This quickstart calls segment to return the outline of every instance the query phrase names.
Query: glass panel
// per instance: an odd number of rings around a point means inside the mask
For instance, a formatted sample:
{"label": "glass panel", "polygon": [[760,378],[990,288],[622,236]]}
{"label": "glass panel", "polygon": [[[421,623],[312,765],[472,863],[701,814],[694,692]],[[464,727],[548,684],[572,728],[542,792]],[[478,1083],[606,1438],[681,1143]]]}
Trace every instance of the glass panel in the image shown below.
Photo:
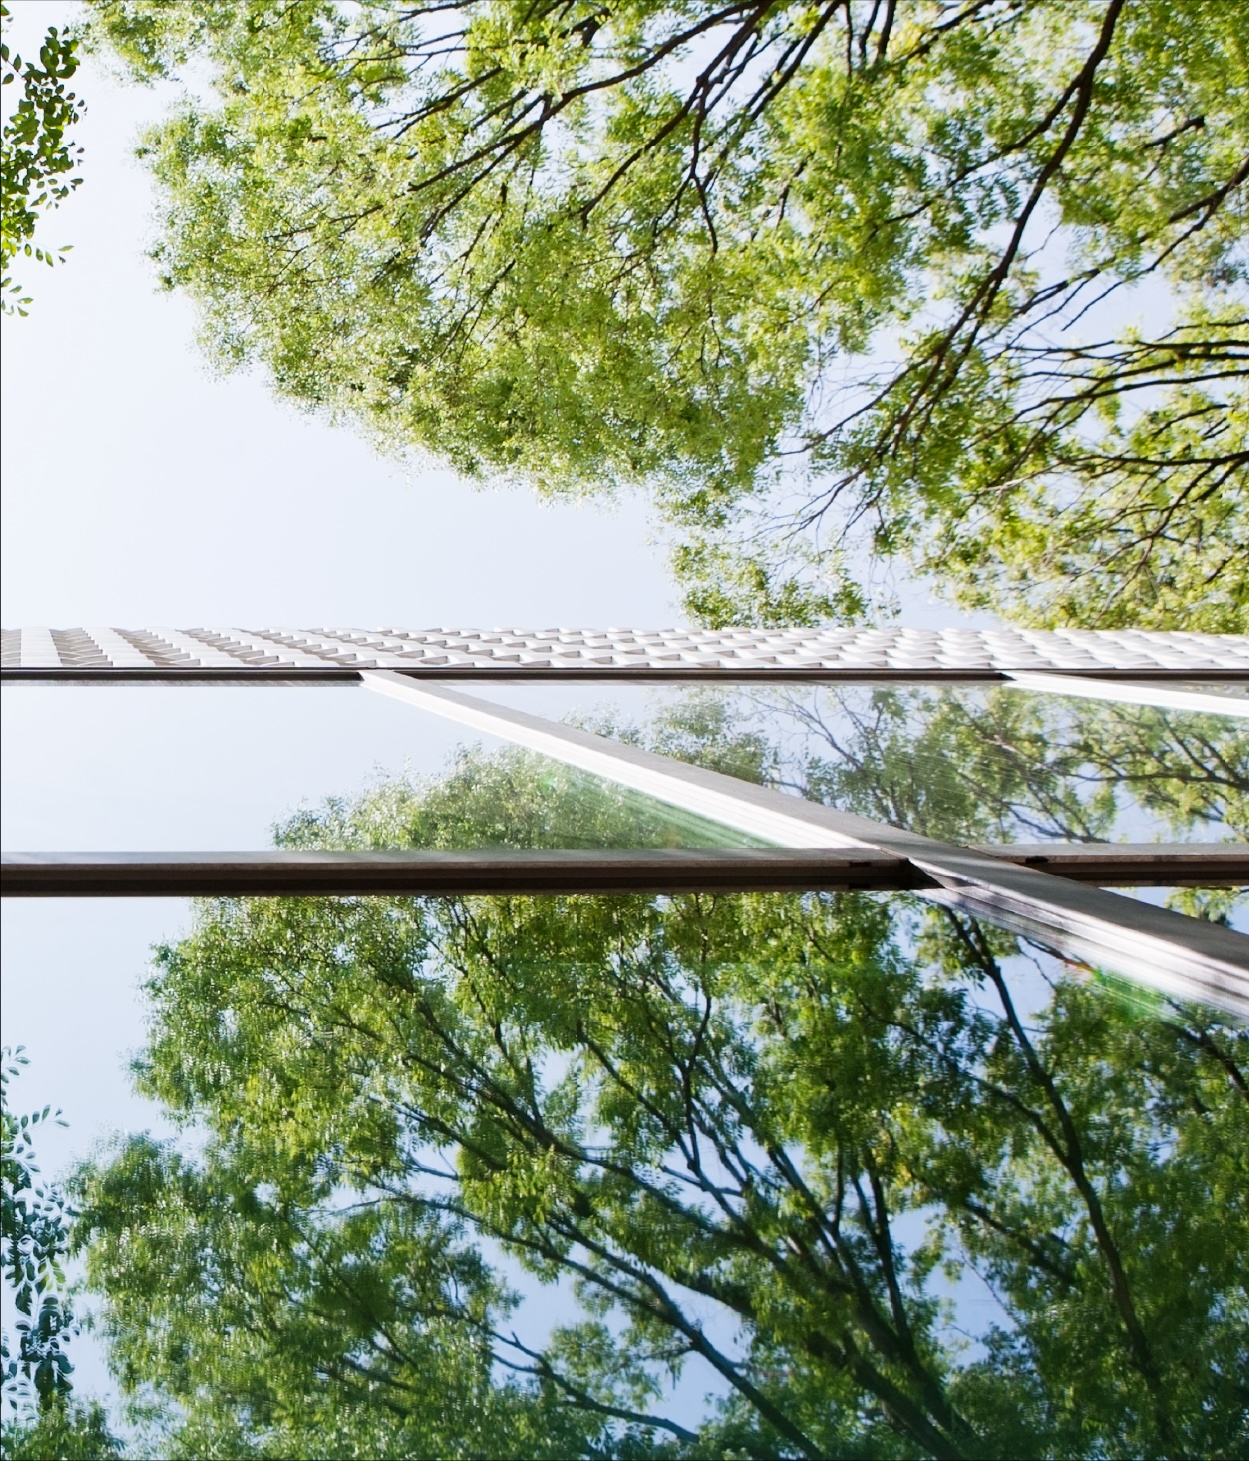
{"label": "glass panel", "polygon": [[[62,1177],[70,1158],[91,1158],[74,1193],[100,1327],[70,1342],[80,1394],[119,1398],[106,1357],[148,1417],[133,1454],[319,1456],[680,1454],[709,1455],[1234,1455],[1243,1420],[1246,1091],[1249,1033],[1214,1014],[1069,963],[905,895],[220,901],[199,907],[23,904],[5,923],[5,1028],[33,1057],[12,1091],[15,1110],[62,1105],[71,1125],[39,1148],[45,1177]],[[146,941],[168,940],[141,999],[131,998]],[[137,1048],[138,1100],[122,1074]]]}
{"label": "glass panel", "polygon": [[1249,707],[1249,684],[1238,680],[1168,680],[1157,682],[1166,687],[1181,691],[1191,691],[1226,698],[1238,702],[1242,714],[1245,707]]}
{"label": "glass panel", "polygon": [[1167,907],[1192,916],[1202,917],[1225,923],[1236,931],[1249,934],[1249,890],[1239,887],[1149,887],[1145,888],[1115,888],[1116,892],[1159,906]]}
{"label": "glass panel", "polygon": [[1115,841],[1220,841],[1249,839],[1249,724],[1230,717],[1075,699],[1004,686],[729,686],[644,688],[601,684],[523,686],[512,683],[482,690],[499,701],[632,740],[666,754],[757,780],[879,820],[952,842]]}
{"label": "glass panel", "polygon": [[[360,688],[42,687],[19,684],[3,694],[2,846],[13,851],[253,850],[272,845],[300,846],[313,834],[328,848],[757,846],[750,837],[571,768]],[[328,799],[341,808],[371,782],[377,790],[369,812],[323,814]]]}

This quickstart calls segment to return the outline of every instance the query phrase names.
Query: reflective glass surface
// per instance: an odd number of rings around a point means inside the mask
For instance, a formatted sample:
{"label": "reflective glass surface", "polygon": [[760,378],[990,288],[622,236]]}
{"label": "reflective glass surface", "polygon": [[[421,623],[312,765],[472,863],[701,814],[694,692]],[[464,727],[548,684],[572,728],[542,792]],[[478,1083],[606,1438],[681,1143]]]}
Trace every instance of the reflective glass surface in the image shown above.
{"label": "reflective glass surface", "polygon": [[1207,887],[1174,887],[1152,886],[1137,888],[1114,888],[1115,892],[1190,915],[1218,921],[1239,932],[1249,935],[1249,888],[1241,886]]}
{"label": "reflective glass surface", "polygon": [[[1223,841],[1249,838],[1249,724],[1235,718],[1086,701],[1001,686],[673,687],[526,685],[460,686],[475,696],[573,722],[651,749],[950,841]],[[493,798],[501,810],[542,772],[534,815],[524,820],[527,846],[758,846],[758,840],[417,709],[354,689],[20,688],[5,695],[4,846],[30,849],[257,848],[269,845],[275,825],[297,838],[299,818],[329,797],[349,798],[369,779],[379,787],[404,779],[431,807],[423,818],[377,822],[367,834],[341,827],[342,846],[447,847],[433,804],[464,795]],[[518,846],[516,826],[499,822],[460,846]]]}
{"label": "reflective glass surface", "polygon": [[[1244,1438],[1249,1032],[1231,1021],[906,894],[234,899],[113,905],[21,901],[5,909],[5,1034],[32,1054],[10,1097],[15,1110],[61,1105],[71,1125],[41,1149],[47,1176],[71,1181],[81,1271],[100,1326],[74,1342],[88,1389],[129,1399],[134,1453],[179,1456],[1124,1456],[1235,1456]],[[295,847],[633,845],[671,835],[659,811],[529,752],[462,742],[454,725],[418,768],[383,759],[380,778],[326,752],[285,783],[279,841]],[[776,708],[694,695],[614,729],[673,753],[786,785],[785,765],[819,769],[772,730]],[[170,722],[145,719],[130,734],[167,753],[159,784],[183,811],[232,785],[224,775],[177,803],[175,768],[195,764]],[[414,739],[425,718],[409,707],[321,690],[307,694],[308,717],[381,707]],[[930,818],[971,816],[971,794],[914,803]],[[240,717],[260,691],[232,692]],[[54,771],[70,742],[45,747]]]}
{"label": "reflective glass surface", "polygon": [[[0,838],[5,849],[29,851],[258,850],[275,844],[299,847],[313,821],[322,845],[331,848],[700,847],[756,845],[750,837],[431,714],[355,687],[42,687],[14,684],[3,695],[3,795],[0,799]],[[373,812],[341,813],[371,785]],[[465,798],[484,813],[473,820],[450,815]]]}
{"label": "reflective glass surface", "polygon": [[[535,1455],[1231,1456],[1243,1429],[1247,1033],[1216,1016],[1051,956],[902,894],[652,898],[305,899],[207,903],[158,956],[146,986],[136,1085],[148,1102],[75,1178],[86,1270],[113,1374],[155,1417],[162,1455],[315,1455],[331,1430],[338,1456]],[[123,1064],[120,1047],[88,1060]]]}
{"label": "reflective glass surface", "polygon": [[525,709],[618,735],[669,755],[756,780],[884,822],[952,842],[1115,841],[1220,841],[1249,839],[1249,722],[1235,717],[1077,699],[1006,686],[899,685],[642,687],[607,685],[513,685],[473,691]]}

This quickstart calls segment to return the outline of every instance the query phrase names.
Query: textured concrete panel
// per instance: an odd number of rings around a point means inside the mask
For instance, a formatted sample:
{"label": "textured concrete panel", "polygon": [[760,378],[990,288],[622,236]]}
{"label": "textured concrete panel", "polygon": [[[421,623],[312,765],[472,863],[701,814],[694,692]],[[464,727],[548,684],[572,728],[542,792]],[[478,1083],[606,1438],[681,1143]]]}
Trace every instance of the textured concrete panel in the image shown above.
{"label": "textured concrete panel", "polygon": [[224,669],[405,668],[659,671],[666,674],[683,669],[727,671],[932,671],[943,675],[958,671],[1113,672],[1249,672],[1249,637],[1177,632],[1001,629],[985,630],[848,629],[718,630],[684,629],[408,629],[74,628],[53,630],[39,627],[3,631],[3,667],[11,669]]}

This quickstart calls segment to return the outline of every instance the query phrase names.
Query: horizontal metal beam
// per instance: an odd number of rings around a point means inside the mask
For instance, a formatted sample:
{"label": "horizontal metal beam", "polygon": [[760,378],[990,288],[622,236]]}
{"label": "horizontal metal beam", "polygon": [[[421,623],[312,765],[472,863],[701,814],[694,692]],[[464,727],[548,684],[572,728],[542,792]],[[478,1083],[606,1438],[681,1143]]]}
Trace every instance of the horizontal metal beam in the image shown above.
{"label": "horizontal metal beam", "polygon": [[[705,683],[765,683],[1008,684],[1024,673],[984,667],[926,668],[857,667],[643,666],[612,665],[578,666],[480,665],[386,666],[385,671],[416,680],[498,682],[521,681],[612,681],[635,684]],[[356,685],[368,670],[329,664],[322,666],[239,666],[188,666],[114,667],[110,666],[6,667],[0,670],[1,684],[84,685]],[[1249,688],[1249,671],[1216,667],[1186,670],[1163,667],[1114,669],[1103,667],[1046,672],[1063,683],[1086,680],[1136,682],[1200,681]]]}
{"label": "horizontal metal beam", "polygon": [[323,667],[255,667],[240,664],[236,667],[111,667],[96,666],[45,668],[0,668],[0,685],[87,686],[235,686],[267,687],[287,685],[300,686],[360,686],[360,671],[327,665]]}
{"label": "horizontal metal beam", "polygon": [[743,891],[810,891],[840,888],[901,889],[929,886],[932,881],[904,860],[885,853],[796,852],[788,849],[692,849],[606,850],[563,849],[532,851],[488,851],[40,853],[5,853],[0,864],[0,892],[9,897],[184,896],[230,896],[504,894]]}
{"label": "horizontal metal beam", "polygon": [[937,886],[930,896],[1042,943],[1057,953],[1128,974],[1178,997],[1204,1000],[1249,1019],[1249,937],[1217,925],[1037,870],[824,806],[440,686],[416,683],[390,671],[369,671],[362,676],[368,688],[515,743],[779,845],[794,848],[863,848],[893,853],[928,874]]}
{"label": "horizontal metal beam", "polygon": [[1072,843],[1059,842],[1028,844],[982,844],[971,847],[972,851],[998,860],[1055,874],[1071,880],[1106,887],[1249,886],[1249,843],[1128,844]]}
{"label": "horizontal metal beam", "polygon": [[[908,890],[940,886],[907,859],[886,852],[772,849],[548,849],[540,850],[438,851],[48,852],[7,852],[0,863],[0,895],[13,897],[283,896],[754,891],[814,891],[834,889]],[[972,850],[1019,865],[1038,866],[1085,883],[1139,886],[1213,885],[1249,882],[1249,844],[1100,846],[1032,844],[981,847]]]}

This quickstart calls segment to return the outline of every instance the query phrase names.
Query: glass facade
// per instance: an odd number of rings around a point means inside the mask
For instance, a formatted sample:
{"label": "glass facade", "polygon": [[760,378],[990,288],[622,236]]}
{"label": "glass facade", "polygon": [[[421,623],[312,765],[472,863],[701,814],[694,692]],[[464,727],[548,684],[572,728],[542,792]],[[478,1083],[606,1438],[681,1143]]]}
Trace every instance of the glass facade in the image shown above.
{"label": "glass facade", "polygon": [[[346,805],[370,785],[392,811],[364,826],[320,819],[321,846],[344,849],[762,846],[764,842],[534,753],[519,751],[496,735],[464,731],[439,717],[368,694],[349,684],[320,687],[147,686],[15,687],[3,699],[6,778],[0,813],[3,847],[33,850],[258,849],[274,845],[300,847],[301,826],[331,803]],[[467,796],[495,806],[499,815],[449,827],[445,810]],[[508,816],[506,809],[518,797],[534,804],[535,816]]]}
{"label": "glass facade", "polygon": [[916,832],[957,842],[1237,841],[1249,837],[1249,722],[1229,716],[1084,700],[1003,685],[819,685],[623,687],[507,684],[491,687],[492,699],[621,736],[673,756],[771,785]]}
{"label": "glass facade", "polygon": [[[95,1286],[127,1363],[141,1364],[144,1345],[177,1346],[213,1383],[186,1386],[187,1423],[220,1445],[236,1414],[213,1397],[216,1386],[247,1386],[283,1445],[312,1423],[365,1431],[375,1454],[402,1454],[433,1356],[446,1371],[440,1415],[461,1431],[476,1418],[536,1425],[541,1396],[504,1384],[538,1354],[571,1385],[588,1346],[620,1381],[650,1397],[637,1411],[758,1453],[844,1455],[1016,1454],[1023,1413],[1038,1455],[1179,1453],[1226,1455],[1242,1414],[1245,1073],[1249,1065],[1243,1025],[1106,972],[1078,966],[903,893],[670,897],[219,900],[205,903],[152,970],[139,1086],[165,1122],[188,1126],[184,1138],[114,1137],[79,1181]],[[310,1351],[330,1370],[306,1416],[284,1409],[280,1355],[302,1364]],[[143,1240],[133,1237],[135,1190],[144,1193]],[[605,1418],[595,1443],[619,1451]]]}
{"label": "glass facade", "polygon": [[[44,959],[92,1032],[68,1043],[128,1129],[81,1129],[98,1144],[73,1181],[86,1286],[100,1312],[112,1369],[133,1389],[150,1363],[179,1379],[179,1454],[299,1454],[315,1431],[340,1455],[415,1455],[436,1436],[483,1454],[966,1456],[1235,1455],[1244,1430],[1248,967],[1244,883],[1249,752],[1242,718],[984,684],[431,685],[384,672],[371,687],[16,689],[7,697],[5,841],[46,857],[44,883],[6,917],[7,1012],[44,1061],[63,1020],[38,993]],[[119,907],[76,901],[84,891],[170,894],[162,846],[216,869],[210,897],[149,905],[127,934]],[[125,947],[137,973],[145,944],[156,944],[138,997],[128,1006],[91,986],[91,952]],[[316,870],[368,866],[383,858],[391,882],[321,897]],[[248,896],[247,866],[281,868],[292,896]],[[61,864],[73,852],[115,853],[131,882],[106,886],[101,863]],[[634,891],[573,892],[572,874],[605,888],[627,862]],[[787,892],[765,881],[789,857]],[[27,875],[10,854],[5,891]]]}

